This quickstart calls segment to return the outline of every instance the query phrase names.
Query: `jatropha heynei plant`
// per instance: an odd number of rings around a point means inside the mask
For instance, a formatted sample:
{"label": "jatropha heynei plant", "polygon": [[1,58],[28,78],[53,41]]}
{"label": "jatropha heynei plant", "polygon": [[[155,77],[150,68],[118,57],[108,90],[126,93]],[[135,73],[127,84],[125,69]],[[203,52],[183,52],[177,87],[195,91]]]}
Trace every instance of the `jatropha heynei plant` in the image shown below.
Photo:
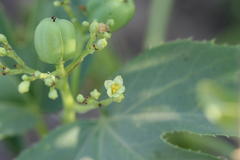
{"label": "jatropha heynei plant", "polygon": [[[46,63],[55,65],[55,71],[44,73],[28,66],[16,53],[9,43],[6,37],[2,34],[0,34],[0,57],[8,57],[12,59],[17,63],[16,68],[10,68],[2,62],[0,63],[1,75],[21,75],[22,82],[19,84],[18,89],[19,93],[23,94],[29,92],[31,83],[36,80],[42,80],[49,89],[48,97],[53,100],[59,98],[58,94],[60,92],[64,108],[63,115],[63,122],[68,123],[74,121],[77,112],[83,113],[96,108],[109,105],[114,102],[120,103],[124,98],[125,88],[123,82],[123,78],[119,75],[112,80],[106,80],[104,84],[108,98],[100,100],[101,94],[97,89],[93,89],[89,94],[89,97],[85,97],[80,93],[74,98],[70,89],[68,80],[71,73],[89,54],[93,54],[102,50],[108,45],[108,41],[111,37],[111,31],[115,31],[124,26],[130,19],[133,15],[134,11],[134,5],[133,0],[105,0],[101,1],[97,0],[89,0],[86,5],[88,18],[88,21],[78,22],[70,5],[70,0],[65,0],[61,2],[57,1],[53,2],[55,6],[62,6],[70,17],[71,21],[65,19],[61,19],[54,16],[42,20],[35,29],[34,40],[34,45],[37,53],[40,60]],[[88,35],[88,40],[85,42],[79,42],[78,32],[79,33]],[[83,49],[79,49],[78,45],[84,45]],[[106,9],[105,3],[108,5]],[[67,61],[71,61],[70,62],[66,64]]]}

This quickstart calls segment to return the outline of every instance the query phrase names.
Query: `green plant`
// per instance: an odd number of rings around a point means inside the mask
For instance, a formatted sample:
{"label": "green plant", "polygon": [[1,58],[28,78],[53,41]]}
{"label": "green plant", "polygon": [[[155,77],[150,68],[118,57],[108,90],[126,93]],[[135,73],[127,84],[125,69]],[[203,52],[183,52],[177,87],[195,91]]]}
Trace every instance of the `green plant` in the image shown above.
{"label": "green plant", "polygon": [[[237,100],[238,66],[239,46],[218,45],[213,42],[198,42],[190,40],[183,40],[157,45],[160,41],[164,41],[165,25],[168,19],[172,1],[162,0],[154,1],[152,8],[152,14],[156,13],[157,8],[155,4],[162,2],[163,6],[162,23],[156,22],[155,17],[150,19],[146,46],[155,46],[125,66],[117,74],[113,68],[117,68],[118,61],[116,57],[110,56],[108,47],[112,32],[121,28],[129,22],[135,11],[134,0],[89,0],[80,2],[67,0],[53,2],[55,8],[51,8],[44,18],[42,14],[38,15],[38,11],[53,5],[48,0],[39,0],[29,21],[26,34],[22,35],[28,44],[25,51],[32,53],[34,45],[37,54],[17,54],[21,51],[17,41],[10,33],[14,31],[7,27],[0,31],[8,36],[0,33],[0,44],[1,68],[0,86],[4,92],[0,92],[0,138],[5,140],[16,152],[21,151],[16,160],[108,160],[157,160],[161,159],[172,160],[182,159],[187,160],[199,160],[220,159],[219,156],[230,158],[236,147],[216,135],[229,136],[238,136],[237,124],[238,114]],[[89,72],[93,72],[94,79],[102,79],[103,73],[116,75],[114,79],[97,82],[105,87],[104,91],[92,85],[89,93],[83,92],[86,79],[83,72],[85,68],[90,68]],[[42,138],[37,144],[23,151],[21,144],[17,145],[16,139],[20,139],[30,129],[35,129]],[[61,126],[49,132],[43,117],[44,112],[55,112],[60,110],[56,106],[62,106],[62,113],[57,114],[61,117]],[[77,114],[83,114],[95,109],[99,111],[99,115],[92,118],[77,118]],[[59,15],[48,18],[57,7],[61,7],[65,10]],[[92,66],[87,65],[91,56],[95,58]],[[63,13],[67,15],[68,19],[61,19],[57,17],[64,17]],[[5,19],[0,19],[5,24],[10,23]],[[76,7],[80,4],[80,12]],[[30,41],[34,36],[34,44]]]}

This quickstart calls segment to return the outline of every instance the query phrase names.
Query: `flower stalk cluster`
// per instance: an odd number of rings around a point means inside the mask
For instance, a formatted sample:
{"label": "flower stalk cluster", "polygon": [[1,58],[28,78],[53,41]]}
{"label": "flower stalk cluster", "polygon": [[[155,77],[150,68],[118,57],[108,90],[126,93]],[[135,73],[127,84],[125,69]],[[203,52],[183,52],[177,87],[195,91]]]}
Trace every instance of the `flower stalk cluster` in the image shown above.
{"label": "flower stalk cluster", "polygon": [[[77,19],[74,15],[70,4],[70,0],[66,0],[62,1],[55,1],[54,5],[63,7],[73,23],[76,30],[81,30],[83,28],[88,31],[87,35],[89,37],[81,52],[80,50],[73,59],[61,59],[61,57],[54,63],[56,70],[50,72],[44,73],[30,67],[19,57],[9,43],[6,37],[2,34],[0,34],[0,57],[8,57],[12,59],[16,62],[15,68],[12,68],[6,65],[2,62],[0,62],[0,75],[21,75],[21,81],[18,87],[19,94],[24,94],[29,92],[31,87],[31,83],[40,79],[49,90],[48,97],[53,100],[57,99],[61,95],[64,108],[63,115],[63,122],[67,123],[75,121],[76,117],[76,113],[84,113],[97,108],[107,106],[114,102],[120,103],[124,98],[125,87],[123,83],[123,79],[120,75],[112,80],[106,80],[104,84],[108,98],[101,99],[102,94],[96,89],[94,89],[90,92],[88,97],[79,93],[75,98],[72,93],[69,84],[69,77],[72,71],[76,69],[84,60],[86,56],[96,53],[106,48],[108,44],[108,41],[111,37],[110,29],[114,24],[114,20],[110,19],[107,23],[101,23],[96,20],[89,22],[85,21],[81,23],[77,21]],[[60,36],[67,34],[67,29],[62,28],[61,23],[67,26],[69,22],[57,21],[56,17],[51,17],[51,19],[46,20],[42,26],[54,26],[57,30],[58,28],[64,33]],[[37,44],[39,53],[38,54],[40,57],[42,52],[41,49],[43,48],[45,54],[48,48],[44,49],[45,45],[42,45],[44,41],[42,38],[48,38],[43,36],[39,40],[36,36]],[[64,50],[72,46],[70,42],[72,37],[68,36],[63,43],[66,43]],[[41,33],[45,30],[40,27],[38,31]],[[59,52],[49,48],[57,54]],[[68,60],[71,63],[64,63]],[[35,34],[38,36],[43,34]]]}

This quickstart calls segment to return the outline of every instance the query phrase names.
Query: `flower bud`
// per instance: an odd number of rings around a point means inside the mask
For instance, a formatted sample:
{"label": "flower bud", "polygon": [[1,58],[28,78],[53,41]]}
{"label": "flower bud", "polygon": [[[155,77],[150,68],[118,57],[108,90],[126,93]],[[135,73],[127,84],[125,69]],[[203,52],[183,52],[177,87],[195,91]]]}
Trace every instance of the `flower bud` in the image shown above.
{"label": "flower bud", "polygon": [[27,93],[29,91],[30,85],[30,81],[23,81],[19,84],[18,88],[18,92],[22,94],[25,93]]}
{"label": "flower bud", "polygon": [[101,94],[97,89],[94,89],[90,94],[92,98],[95,98],[93,99],[98,100]]}
{"label": "flower bud", "polygon": [[109,19],[109,21],[108,19],[106,24],[110,26],[114,26],[114,20],[113,19]]}
{"label": "flower bud", "polygon": [[42,20],[35,30],[35,34],[34,39],[35,48],[40,59],[44,62],[52,64],[57,64],[61,61],[65,61],[68,60],[76,55],[76,34],[74,26],[70,21],[62,19],[59,19],[55,17],[50,17],[52,18],[47,18]]}
{"label": "flower bud", "polygon": [[91,32],[89,33],[96,33],[98,31],[99,23],[98,22],[94,20],[90,25],[89,31]]}
{"label": "flower bud", "polygon": [[89,22],[85,21],[83,21],[82,24],[83,26],[88,27],[90,25]]}
{"label": "flower bud", "polygon": [[55,76],[50,76],[45,79],[44,80],[45,85],[50,87],[54,85],[56,80]]}
{"label": "flower bud", "polygon": [[24,81],[28,81],[30,77],[27,75],[25,74],[20,78]]}
{"label": "flower bud", "polygon": [[101,39],[97,41],[96,46],[97,49],[100,50],[104,49],[107,45],[108,43],[106,39],[104,38],[105,39]]}
{"label": "flower bud", "polygon": [[59,1],[54,1],[53,4],[56,8],[57,7],[61,6],[61,2]]}
{"label": "flower bud", "polygon": [[54,88],[50,88],[50,90],[48,96],[50,99],[54,100],[58,98],[58,94],[56,89]]}
{"label": "flower bud", "polygon": [[103,37],[107,39],[110,39],[112,35],[110,34],[112,33],[105,32],[104,34],[103,32]]}
{"label": "flower bud", "polygon": [[39,78],[41,79],[45,79],[49,77],[49,74],[45,73],[40,73]]}
{"label": "flower bud", "polygon": [[39,71],[35,71],[34,74],[35,77],[39,78],[41,74],[41,72]]}
{"label": "flower bud", "polygon": [[5,35],[1,34],[0,35],[0,42],[5,43],[7,43],[7,39]]}
{"label": "flower bud", "polygon": [[82,103],[83,103],[85,99],[83,95],[82,94],[78,94],[77,99],[76,97],[77,102]]}
{"label": "flower bud", "polygon": [[7,54],[7,52],[5,48],[1,47],[0,48],[0,56],[6,56]]}
{"label": "flower bud", "polygon": [[103,23],[99,23],[98,32],[102,33],[107,32],[109,32],[110,28],[109,30],[109,26]]}

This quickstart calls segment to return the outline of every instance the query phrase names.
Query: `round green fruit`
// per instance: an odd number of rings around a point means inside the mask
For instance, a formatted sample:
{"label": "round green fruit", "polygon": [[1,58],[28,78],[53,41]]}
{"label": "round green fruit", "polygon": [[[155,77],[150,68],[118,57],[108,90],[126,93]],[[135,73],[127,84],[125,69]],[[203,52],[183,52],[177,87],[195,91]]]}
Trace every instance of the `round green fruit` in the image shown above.
{"label": "round green fruit", "polygon": [[57,64],[61,61],[65,61],[70,59],[74,57],[76,53],[77,42],[76,41],[76,33],[74,25],[69,21],[64,19],[59,19],[55,17],[50,17],[52,18],[46,18],[41,21],[35,30],[34,41],[35,48],[40,59],[44,62],[51,64]]}
{"label": "round green fruit", "polygon": [[108,20],[112,19],[114,20],[114,24],[111,28],[112,31],[115,31],[121,28],[127,24],[132,18],[135,12],[135,7],[134,0],[88,0],[87,7],[88,14],[89,18],[91,21],[96,19],[97,20],[100,22],[106,23]]}

